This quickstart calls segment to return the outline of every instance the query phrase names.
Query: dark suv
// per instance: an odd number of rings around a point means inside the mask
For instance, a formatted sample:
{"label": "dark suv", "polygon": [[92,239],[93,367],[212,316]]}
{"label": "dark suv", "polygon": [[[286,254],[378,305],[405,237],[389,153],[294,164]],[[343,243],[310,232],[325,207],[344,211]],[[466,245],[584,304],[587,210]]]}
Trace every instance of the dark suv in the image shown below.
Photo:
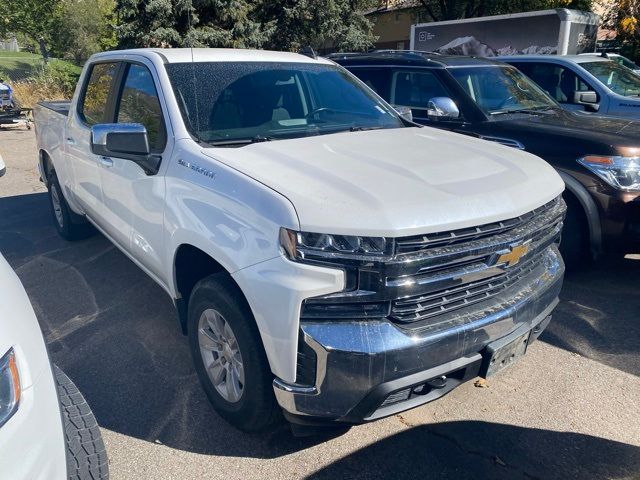
{"label": "dark suv", "polygon": [[410,106],[414,122],[485,139],[530,152],[546,160],[558,170],[567,187],[564,195],[569,208],[561,248],[567,264],[574,267],[605,251],[629,253],[640,250],[640,122],[565,111],[547,94],[516,68],[493,60],[459,56],[444,56],[423,52],[388,51],[358,54],[334,54],[329,57],[345,67],[396,108]]}

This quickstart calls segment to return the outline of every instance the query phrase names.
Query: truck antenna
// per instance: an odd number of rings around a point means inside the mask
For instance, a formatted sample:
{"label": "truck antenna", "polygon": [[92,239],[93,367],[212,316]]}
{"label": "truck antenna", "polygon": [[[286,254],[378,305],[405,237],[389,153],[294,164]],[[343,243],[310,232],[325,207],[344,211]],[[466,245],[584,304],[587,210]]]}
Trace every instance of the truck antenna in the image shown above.
{"label": "truck antenna", "polygon": [[316,59],[318,58],[317,54],[313,48],[309,45],[306,46],[300,49],[299,53],[303,55],[307,56],[315,60]]}

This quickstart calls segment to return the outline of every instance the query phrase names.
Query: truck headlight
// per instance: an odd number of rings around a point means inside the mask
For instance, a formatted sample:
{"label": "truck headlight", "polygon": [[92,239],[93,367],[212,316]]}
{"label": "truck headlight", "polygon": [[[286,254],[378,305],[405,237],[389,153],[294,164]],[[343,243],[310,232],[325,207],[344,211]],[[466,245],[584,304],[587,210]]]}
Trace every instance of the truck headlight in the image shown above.
{"label": "truck headlight", "polygon": [[325,261],[344,259],[349,260],[374,260],[391,254],[393,246],[392,240],[382,237],[368,237],[294,231],[286,228],[280,228],[280,243],[282,251],[289,259],[299,261],[307,259],[314,259]]}
{"label": "truck headlight", "polygon": [[21,394],[20,382],[15,353],[12,347],[0,360],[0,427],[6,423],[13,415],[17,410],[19,405]]}
{"label": "truck headlight", "polygon": [[640,190],[640,156],[629,157],[620,155],[613,156],[588,155],[579,159],[578,162],[590,170],[607,183],[613,187],[620,190]]}

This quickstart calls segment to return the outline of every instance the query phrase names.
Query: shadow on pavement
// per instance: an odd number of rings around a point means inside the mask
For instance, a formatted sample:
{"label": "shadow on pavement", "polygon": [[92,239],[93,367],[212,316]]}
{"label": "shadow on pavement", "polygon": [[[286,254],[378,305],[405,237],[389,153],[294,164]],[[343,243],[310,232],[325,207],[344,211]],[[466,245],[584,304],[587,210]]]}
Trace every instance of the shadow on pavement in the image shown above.
{"label": "shadow on pavement", "polygon": [[634,478],[640,470],[640,448],[591,436],[574,433],[526,428],[500,424],[471,421],[458,421],[415,427],[384,439],[340,459],[307,478],[316,479],[375,478],[388,479],[429,478],[480,479],[593,479],[607,478],[611,479]]}
{"label": "shadow on pavement", "polygon": [[640,321],[638,321],[640,309],[640,260],[612,256],[603,258],[586,270],[570,274],[566,276],[561,297],[561,302],[556,309],[552,321],[540,339],[548,343],[626,372],[640,376]]}
{"label": "shadow on pavement", "polygon": [[[31,299],[48,342],[51,355],[80,388],[91,405],[100,425],[112,431],[191,452],[241,457],[276,458],[327,440],[326,436],[300,440],[293,438],[285,427],[269,435],[245,435],[230,427],[212,411],[193,370],[186,338],[181,334],[174,309],[168,295],[101,235],[73,244],[59,238],[53,226],[45,193],[0,198],[0,251],[17,271]],[[462,477],[498,469],[483,457],[491,454],[483,450],[494,444],[507,466],[527,462],[555,464],[566,472],[575,465],[592,465],[594,479],[604,463],[615,470],[628,467],[632,462],[638,472],[637,449],[587,436],[469,422],[459,422],[419,428],[380,442],[339,462],[317,475],[328,476],[335,472],[349,472],[361,462],[375,462],[382,471],[417,472],[457,470],[445,457],[462,457],[454,441],[443,441],[449,436],[463,439],[472,455],[458,462]],[[587,273],[570,280],[557,316],[546,336],[546,341],[638,374],[637,355],[637,281],[640,264],[601,263],[593,276]],[[469,463],[476,456],[477,465]]]}

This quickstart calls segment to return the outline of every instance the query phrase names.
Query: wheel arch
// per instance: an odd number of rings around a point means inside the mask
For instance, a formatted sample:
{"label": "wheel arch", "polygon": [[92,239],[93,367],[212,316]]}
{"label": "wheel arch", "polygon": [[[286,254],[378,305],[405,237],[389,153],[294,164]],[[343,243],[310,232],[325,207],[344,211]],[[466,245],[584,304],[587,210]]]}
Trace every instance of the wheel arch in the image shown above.
{"label": "wheel arch", "polygon": [[51,157],[46,150],[40,148],[38,157],[39,167],[42,182],[48,187],[48,177],[50,172],[55,169]]}
{"label": "wheel arch", "polygon": [[558,172],[565,183],[566,189],[564,195],[571,194],[582,208],[588,225],[590,240],[590,249],[593,256],[598,256],[602,251],[602,232],[599,212],[597,206],[587,190],[581,183],[568,173],[561,171]]}
{"label": "wheel arch", "polygon": [[175,250],[173,262],[173,277],[175,296],[174,300],[177,308],[182,331],[185,335],[187,331],[188,303],[193,289],[198,282],[204,278],[217,273],[225,274],[235,285],[242,294],[245,300],[244,294],[233,278],[229,269],[208,252],[191,243],[181,243]]}

